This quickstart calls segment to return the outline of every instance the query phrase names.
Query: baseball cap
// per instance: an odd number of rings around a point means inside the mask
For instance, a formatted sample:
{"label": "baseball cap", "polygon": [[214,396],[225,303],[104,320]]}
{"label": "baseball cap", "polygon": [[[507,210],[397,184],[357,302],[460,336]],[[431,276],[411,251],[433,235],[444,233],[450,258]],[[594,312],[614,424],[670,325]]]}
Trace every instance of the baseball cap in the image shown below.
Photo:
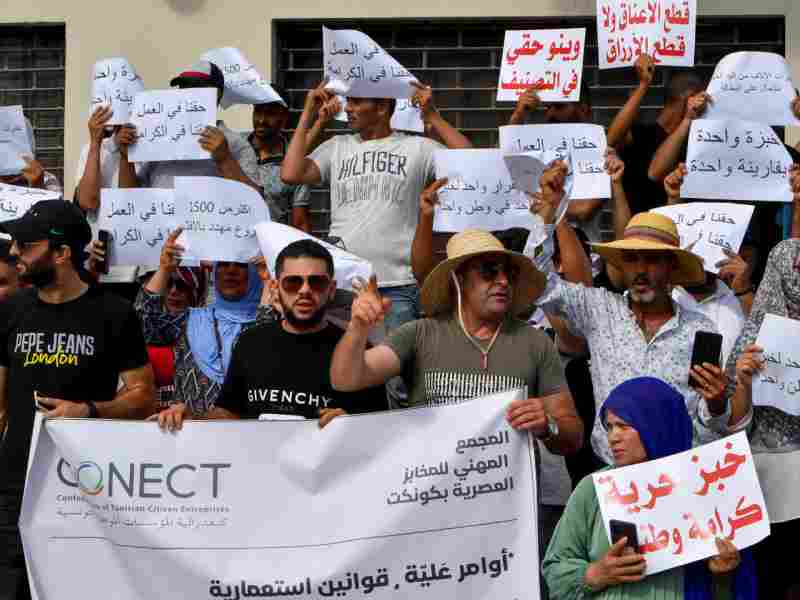
{"label": "baseball cap", "polygon": [[170,81],[170,86],[176,86],[181,87],[185,85],[197,85],[205,82],[221,90],[224,89],[225,82],[223,73],[216,65],[208,61],[201,60],[182,72]]}
{"label": "baseball cap", "polygon": [[25,243],[48,239],[72,247],[82,249],[90,243],[92,235],[90,226],[82,212],[75,204],[61,200],[43,200],[35,204],[20,218],[0,223],[0,232],[9,234],[14,241]]}

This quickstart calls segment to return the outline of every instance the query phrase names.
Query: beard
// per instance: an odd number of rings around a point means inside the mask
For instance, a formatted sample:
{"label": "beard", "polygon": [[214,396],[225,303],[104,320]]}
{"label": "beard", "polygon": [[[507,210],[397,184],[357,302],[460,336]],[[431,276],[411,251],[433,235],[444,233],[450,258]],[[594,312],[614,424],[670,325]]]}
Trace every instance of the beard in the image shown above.
{"label": "beard", "polygon": [[30,264],[22,262],[25,266],[24,272],[19,275],[19,281],[24,284],[29,284],[41,289],[50,285],[56,280],[56,273],[55,268],[52,262],[51,252],[49,251],[43,256]]}
{"label": "beard", "polygon": [[318,326],[322,321],[325,315],[326,311],[327,302],[322,304],[318,309],[309,316],[305,318],[301,318],[296,315],[293,310],[288,304],[283,296],[283,292],[279,292],[279,297],[281,304],[284,308],[284,317],[289,324],[293,327],[300,330],[309,330]]}
{"label": "beard", "polygon": [[[650,304],[654,302],[657,296],[656,291],[653,287],[652,281],[648,278],[640,275],[636,277],[628,287],[629,295],[634,302],[642,304]],[[649,286],[649,290],[644,292],[640,292],[635,289],[635,286],[640,284]]]}

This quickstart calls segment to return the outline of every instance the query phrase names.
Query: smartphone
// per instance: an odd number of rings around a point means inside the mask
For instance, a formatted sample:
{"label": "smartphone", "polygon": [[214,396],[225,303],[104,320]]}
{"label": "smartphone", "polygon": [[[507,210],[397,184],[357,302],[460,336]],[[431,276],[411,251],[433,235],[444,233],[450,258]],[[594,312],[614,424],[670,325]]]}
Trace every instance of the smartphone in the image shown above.
{"label": "smartphone", "polygon": [[111,239],[111,233],[107,230],[98,230],[98,240],[104,244],[105,256],[103,260],[97,263],[97,267],[96,268],[98,273],[107,274],[109,270],[108,263],[111,249],[109,243]]}
{"label": "smartphone", "polygon": [[616,543],[622,538],[627,538],[626,547],[630,547],[637,553],[639,545],[638,542],[637,528],[635,523],[612,519],[609,522],[612,545]]}
{"label": "smartphone", "polygon": [[[720,361],[723,337],[721,334],[704,331],[697,331],[695,337],[691,360],[691,368],[697,365],[702,366],[703,363],[709,363],[718,367],[720,366]],[[698,385],[691,376],[688,381],[692,387],[697,387]]]}

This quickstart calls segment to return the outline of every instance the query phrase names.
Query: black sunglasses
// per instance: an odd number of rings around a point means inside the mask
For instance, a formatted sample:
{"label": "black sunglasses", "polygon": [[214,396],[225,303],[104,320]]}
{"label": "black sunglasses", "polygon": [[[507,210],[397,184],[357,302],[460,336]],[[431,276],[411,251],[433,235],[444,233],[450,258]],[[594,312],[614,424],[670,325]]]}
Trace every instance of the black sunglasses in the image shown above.
{"label": "black sunglasses", "polygon": [[326,275],[312,275],[305,277],[298,275],[288,275],[281,279],[281,287],[286,293],[297,294],[303,287],[305,282],[307,281],[310,289],[314,292],[320,294],[326,291],[330,285],[331,279]]}
{"label": "black sunglasses", "polygon": [[495,281],[501,271],[505,273],[510,283],[514,283],[519,277],[520,269],[507,260],[483,260],[473,265],[473,268],[477,270],[484,281],[489,282]]}

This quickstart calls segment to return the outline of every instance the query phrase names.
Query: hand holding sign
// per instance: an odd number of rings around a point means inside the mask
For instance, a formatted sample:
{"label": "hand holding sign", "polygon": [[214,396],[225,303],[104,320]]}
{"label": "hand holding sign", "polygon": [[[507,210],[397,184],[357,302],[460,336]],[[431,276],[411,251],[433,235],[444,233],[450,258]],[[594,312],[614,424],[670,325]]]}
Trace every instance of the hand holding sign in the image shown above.
{"label": "hand holding sign", "polygon": [[645,557],[637,553],[627,551],[628,539],[623,537],[615,543],[601,559],[590,564],[585,575],[585,580],[587,584],[595,593],[612,586],[644,580],[646,566]]}
{"label": "hand holding sign", "polygon": [[99,105],[94,110],[88,122],[89,136],[91,143],[100,145],[105,137],[105,129],[113,115],[113,110],[111,106],[107,105]]}
{"label": "hand holding sign", "polygon": [[436,207],[439,203],[438,190],[448,183],[448,178],[441,178],[428,186],[422,193],[420,197],[420,209],[423,215],[430,218],[435,214]]}
{"label": "hand holding sign", "polygon": [[679,163],[675,170],[670,173],[664,180],[664,187],[666,192],[668,205],[680,203],[681,188],[685,178],[688,173],[685,163]]}

